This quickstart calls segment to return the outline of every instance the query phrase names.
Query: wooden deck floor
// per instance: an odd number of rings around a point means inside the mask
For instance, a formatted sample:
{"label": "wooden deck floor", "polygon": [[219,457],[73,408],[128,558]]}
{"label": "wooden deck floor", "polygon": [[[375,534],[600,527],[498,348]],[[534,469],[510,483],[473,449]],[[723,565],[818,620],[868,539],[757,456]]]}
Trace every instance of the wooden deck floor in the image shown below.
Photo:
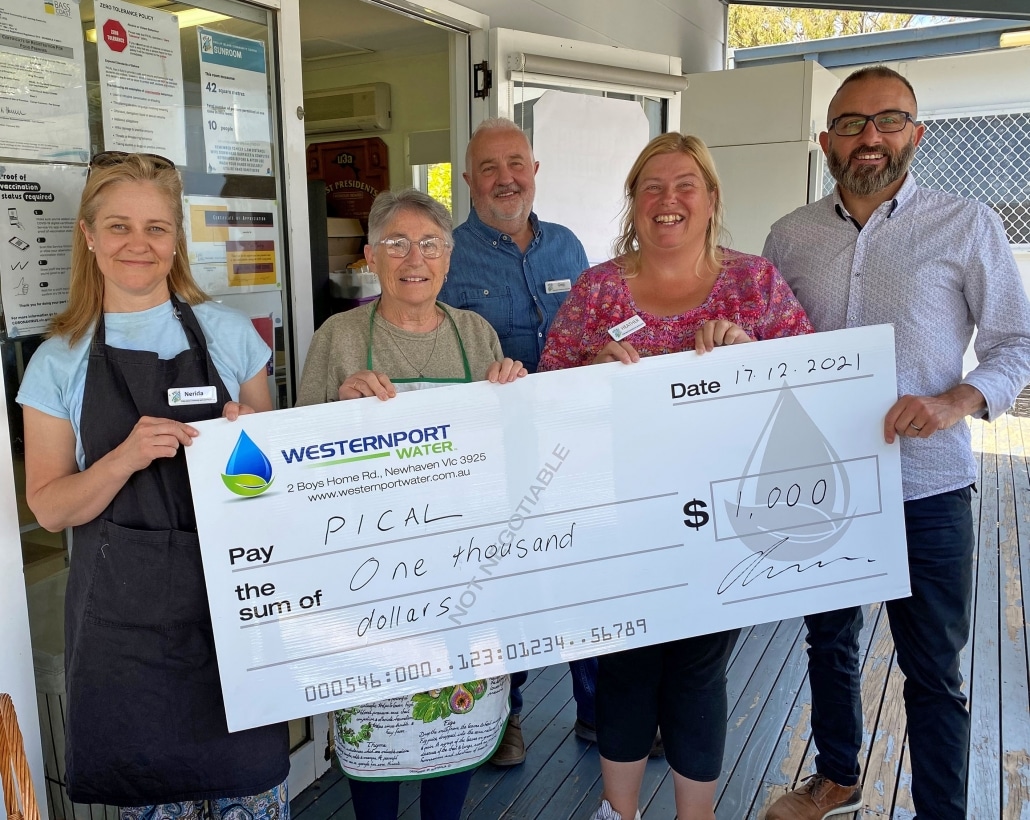
{"label": "wooden deck floor", "polygon": [[[981,819],[1030,820],[1030,705],[1025,584],[1030,588],[1030,474],[1026,456],[1030,441],[1030,420],[1007,416],[993,424],[972,423],[974,447],[981,467],[973,506],[978,525],[973,634],[962,660],[972,719],[969,777],[969,818]],[[730,708],[724,769],[717,793],[718,820],[761,819],[765,806],[814,769],[809,723],[810,705],[801,619],[755,626],[743,633],[731,661],[728,687]],[[468,820],[560,820],[589,818],[599,802],[601,786],[596,746],[580,741],[572,732],[575,716],[567,665],[535,670],[524,690],[523,729],[528,748],[526,764],[504,770],[486,764],[475,775],[465,808]],[[869,606],[863,635],[864,807],[855,818],[909,818],[913,816],[902,684],[883,607]],[[350,820],[353,816],[346,779],[332,770],[291,802],[295,820]],[[641,807],[644,820],[662,820],[675,817],[671,780],[664,759],[648,762]],[[402,786],[402,819],[418,818],[417,788]]]}

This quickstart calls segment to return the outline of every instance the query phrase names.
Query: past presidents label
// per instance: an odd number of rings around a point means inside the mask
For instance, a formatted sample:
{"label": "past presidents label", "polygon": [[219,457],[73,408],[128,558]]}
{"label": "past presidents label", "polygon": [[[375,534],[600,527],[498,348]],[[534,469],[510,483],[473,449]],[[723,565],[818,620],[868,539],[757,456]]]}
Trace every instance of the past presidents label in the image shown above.
{"label": "past presidents label", "polygon": [[898,446],[883,443],[882,419],[896,397],[893,332],[880,326],[720,348],[700,358],[692,352],[529,376],[511,385],[471,384],[403,394],[388,402],[364,399],[200,423],[201,435],[187,451],[230,730],[426,691],[556,662],[909,594]]}

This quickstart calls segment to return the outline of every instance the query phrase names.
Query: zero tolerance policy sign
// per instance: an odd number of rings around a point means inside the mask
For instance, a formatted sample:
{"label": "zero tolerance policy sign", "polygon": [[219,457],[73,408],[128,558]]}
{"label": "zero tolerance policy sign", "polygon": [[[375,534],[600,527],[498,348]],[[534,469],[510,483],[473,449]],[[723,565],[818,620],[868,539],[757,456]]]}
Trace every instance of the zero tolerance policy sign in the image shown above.
{"label": "zero tolerance policy sign", "polygon": [[535,375],[509,385],[471,384],[401,395],[387,402],[364,399],[200,423],[201,434],[187,451],[229,728],[235,730],[655,642],[909,595],[898,444],[884,444],[881,421],[896,397],[893,331],[879,326],[720,348],[700,358],[691,352]]}

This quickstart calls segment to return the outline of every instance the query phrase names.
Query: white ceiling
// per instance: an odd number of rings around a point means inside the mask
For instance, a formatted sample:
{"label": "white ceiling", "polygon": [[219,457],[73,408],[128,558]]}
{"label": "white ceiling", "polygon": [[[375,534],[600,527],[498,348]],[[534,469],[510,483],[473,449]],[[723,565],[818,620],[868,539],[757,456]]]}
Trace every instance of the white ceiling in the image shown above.
{"label": "white ceiling", "polygon": [[356,0],[300,0],[302,55],[307,60],[335,57],[372,52],[380,54],[402,49],[411,52],[447,51],[448,36],[444,29]]}

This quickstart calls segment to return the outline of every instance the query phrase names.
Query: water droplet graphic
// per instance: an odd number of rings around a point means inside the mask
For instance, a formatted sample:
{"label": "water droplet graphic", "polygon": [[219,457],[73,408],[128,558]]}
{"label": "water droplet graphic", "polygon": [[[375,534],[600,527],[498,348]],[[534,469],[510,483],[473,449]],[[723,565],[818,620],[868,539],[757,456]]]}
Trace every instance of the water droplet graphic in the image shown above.
{"label": "water droplet graphic", "polygon": [[226,474],[233,475],[249,474],[260,476],[266,481],[271,478],[272,472],[270,461],[245,432],[241,432],[236,445],[227,463]]}
{"label": "water droplet graphic", "polygon": [[245,432],[241,432],[235,447],[228,460],[225,473],[222,477],[227,487],[237,495],[252,496],[261,494],[271,485],[272,469],[269,459]]}
{"label": "water droplet graphic", "polygon": [[849,511],[851,490],[849,477],[834,449],[789,388],[785,387],[779,394],[768,419],[750,455],[742,477],[737,481],[735,501],[725,500],[726,511],[733,530],[750,549],[761,553],[787,538],[768,558],[779,561],[794,561],[811,558],[826,552],[838,541],[850,525],[854,511]]}

